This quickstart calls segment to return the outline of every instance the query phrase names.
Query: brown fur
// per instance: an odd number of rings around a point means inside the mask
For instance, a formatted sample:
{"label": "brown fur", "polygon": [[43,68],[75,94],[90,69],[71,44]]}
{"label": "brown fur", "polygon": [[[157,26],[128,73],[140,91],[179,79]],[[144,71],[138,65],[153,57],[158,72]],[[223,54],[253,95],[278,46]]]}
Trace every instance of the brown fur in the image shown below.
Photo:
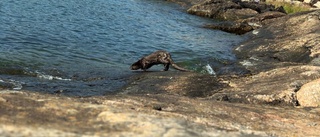
{"label": "brown fur", "polygon": [[170,64],[174,68],[181,71],[189,71],[189,70],[182,68],[176,65],[173,61],[171,57],[170,53],[167,52],[163,50],[161,50],[154,52],[149,55],[142,58],[136,62],[131,65],[131,70],[136,70],[141,69],[145,71],[154,65],[163,64],[164,66],[164,71],[168,71]]}

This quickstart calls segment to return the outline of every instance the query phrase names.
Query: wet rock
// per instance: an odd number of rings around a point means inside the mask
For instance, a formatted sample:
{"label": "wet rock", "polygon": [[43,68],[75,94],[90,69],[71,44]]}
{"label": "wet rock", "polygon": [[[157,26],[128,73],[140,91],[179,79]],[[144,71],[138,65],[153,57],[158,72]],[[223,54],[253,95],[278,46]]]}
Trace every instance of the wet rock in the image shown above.
{"label": "wet rock", "polygon": [[205,75],[194,73],[188,73],[172,71],[164,72],[145,73],[131,79],[133,82],[128,85],[123,89],[121,93],[124,94],[134,95],[139,94],[172,94],[185,96],[192,97],[206,97],[211,95],[217,92],[227,85],[217,79],[217,77],[210,75]]}
{"label": "wet rock", "polygon": [[14,86],[14,84],[12,83],[1,81],[0,82],[0,89],[12,89]]}
{"label": "wet rock", "polygon": [[218,24],[212,24],[203,26],[206,28],[216,29],[231,33],[240,34],[238,35],[244,34],[253,30],[260,28],[264,25],[264,21],[269,19],[281,17],[286,15],[285,13],[274,11],[268,11],[261,14],[256,15],[256,16],[244,19],[239,19],[233,22],[222,22]]}
{"label": "wet rock", "polygon": [[228,76],[233,75],[240,76],[249,75],[252,73],[246,69],[245,68],[245,67],[237,63],[233,64],[231,64],[224,66],[220,67],[216,73],[218,76],[222,76],[226,75]]}
{"label": "wet rock", "polygon": [[245,2],[234,0],[208,0],[206,1],[195,5],[188,9],[188,13],[206,17],[222,19],[223,20],[232,21],[230,22],[222,22],[218,24],[213,24],[205,25],[206,28],[216,29],[224,31],[231,33],[240,34],[244,34],[251,31],[262,27],[263,21],[268,19],[277,18],[286,15],[285,11],[282,7],[276,8],[272,5],[265,4],[253,2]]}
{"label": "wet rock", "polygon": [[204,2],[203,3],[192,6],[187,12],[190,14],[192,14],[205,17],[216,18],[223,18],[222,14],[229,9],[241,9],[241,6],[237,4],[231,0],[208,0]]}
{"label": "wet rock", "polygon": [[[265,64],[269,66],[269,70],[265,70],[262,72],[244,75],[225,74],[217,77],[212,77],[209,75],[203,75],[192,73],[166,72],[154,73],[146,73],[141,75],[124,89],[120,94],[129,95],[142,95],[146,94],[150,95],[159,94],[169,94],[194,98],[204,98],[217,101],[224,101],[232,103],[257,104],[264,104],[278,106],[298,106],[297,92],[301,87],[302,85],[320,77],[320,67],[309,65],[281,65],[276,63],[275,65]],[[262,61],[255,59],[255,63],[259,64],[257,69],[261,72],[260,66]],[[161,106],[161,110],[165,110],[165,107],[158,104],[154,106]],[[148,107],[156,109],[153,105]],[[250,68],[256,65],[253,64]]]}
{"label": "wet rock", "polygon": [[200,16],[213,18],[217,18],[227,20],[233,20],[244,19],[258,15],[259,13],[263,13],[269,11],[274,11],[283,12],[285,13],[283,9],[276,9],[274,6],[261,3],[249,2],[244,2],[237,0],[208,0],[204,2],[193,6],[187,11],[188,13]]}
{"label": "wet rock", "polygon": [[[320,10],[312,11],[290,15],[284,16],[276,19],[266,20],[267,25],[257,30],[256,34],[247,34],[251,36],[250,41],[245,42],[235,49],[235,52],[239,58],[246,59],[253,57],[258,60],[262,60],[262,64],[267,64],[265,65],[260,65],[260,71],[264,67],[269,65],[276,64],[273,62],[284,63],[307,63],[319,55],[320,51],[319,45],[320,41],[320,26],[317,24],[320,24]],[[253,65],[253,67],[259,67],[259,65]]]}
{"label": "wet rock", "polygon": [[173,2],[178,4],[182,6],[183,7],[187,8],[187,9],[194,5],[204,2],[206,0],[165,0],[168,1]]}
{"label": "wet rock", "polygon": [[0,73],[1,74],[16,75],[23,75],[24,73],[25,72],[21,69],[11,68],[1,68]]}
{"label": "wet rock", "polygon": [[299,102],[300,105],[304,107],[319,107],[320,105],[320,79],[317,79],[315,80],[303,85],[299,91],[297,93],[297,98]]}
{"label": "wet rock", "polygon": [[253,30],[255,29],[250,25],[246,23],[241,22],[237,23],[231,22],[233,23],[227,23],[223,22],[225,23],[217,24],[206,25],[203,27],[207,28],[220,30],[231,33],[240,34],[238,35],[244,34]]}

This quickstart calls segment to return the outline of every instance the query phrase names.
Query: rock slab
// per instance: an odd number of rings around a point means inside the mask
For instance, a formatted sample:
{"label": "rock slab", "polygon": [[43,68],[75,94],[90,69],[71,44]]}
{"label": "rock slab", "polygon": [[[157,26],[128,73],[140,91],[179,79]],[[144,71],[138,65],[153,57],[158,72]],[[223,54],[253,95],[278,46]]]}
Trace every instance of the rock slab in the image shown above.
{"label": "rock slab", "polygon": [[297,93],[297,98],[299,102],[300,105],[304,107],[319,107],[320,105],[320,79],[316,79],[316,80],[310,82],[302,86],[300,90]]}

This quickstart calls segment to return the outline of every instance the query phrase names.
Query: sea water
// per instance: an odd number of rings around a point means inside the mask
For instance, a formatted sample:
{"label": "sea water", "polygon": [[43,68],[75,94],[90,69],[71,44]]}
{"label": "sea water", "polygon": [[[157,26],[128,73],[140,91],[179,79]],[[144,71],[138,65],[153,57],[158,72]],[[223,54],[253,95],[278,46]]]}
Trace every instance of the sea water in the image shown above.
{"label": "sea water", "polygon": [[[27,90],[50,93],[62,93],[66,95],[83,96],[101,95],[115,91],[123,86],[130,75],[135,75],[128,67],[143,56],[158,50],[166,50],[170,52],[175,62],[182,67],[200,72],[207,72],[203,69],[208,63],[213,67],[221,62],[232,61],[236,59],[232,52],[232,47],[244,39],[240,36],[216,30],[205,29],[201,26],[217,21],[210,19],[187,14],[183,8],[176,4],[160,0],[0,0],[0,86],[16,90]],[[151,69],[161,70],[155,67]]]}

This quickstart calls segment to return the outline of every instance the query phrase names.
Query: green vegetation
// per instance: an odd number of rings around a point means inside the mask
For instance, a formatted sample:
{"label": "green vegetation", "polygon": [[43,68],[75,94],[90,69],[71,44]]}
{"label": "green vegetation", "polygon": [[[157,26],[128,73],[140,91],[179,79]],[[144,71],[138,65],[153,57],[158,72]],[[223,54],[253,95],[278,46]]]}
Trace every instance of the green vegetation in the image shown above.
{"label": "green vegetation", "polygon": [[295,13],[298,12],[306,11],[310,10],[310,7],[306,5],[300,4],[293,4],[286,2],[268,2],[268,4],[271,4],[276,6],[277,7],[283,6],[284,10],[289,14]]}

